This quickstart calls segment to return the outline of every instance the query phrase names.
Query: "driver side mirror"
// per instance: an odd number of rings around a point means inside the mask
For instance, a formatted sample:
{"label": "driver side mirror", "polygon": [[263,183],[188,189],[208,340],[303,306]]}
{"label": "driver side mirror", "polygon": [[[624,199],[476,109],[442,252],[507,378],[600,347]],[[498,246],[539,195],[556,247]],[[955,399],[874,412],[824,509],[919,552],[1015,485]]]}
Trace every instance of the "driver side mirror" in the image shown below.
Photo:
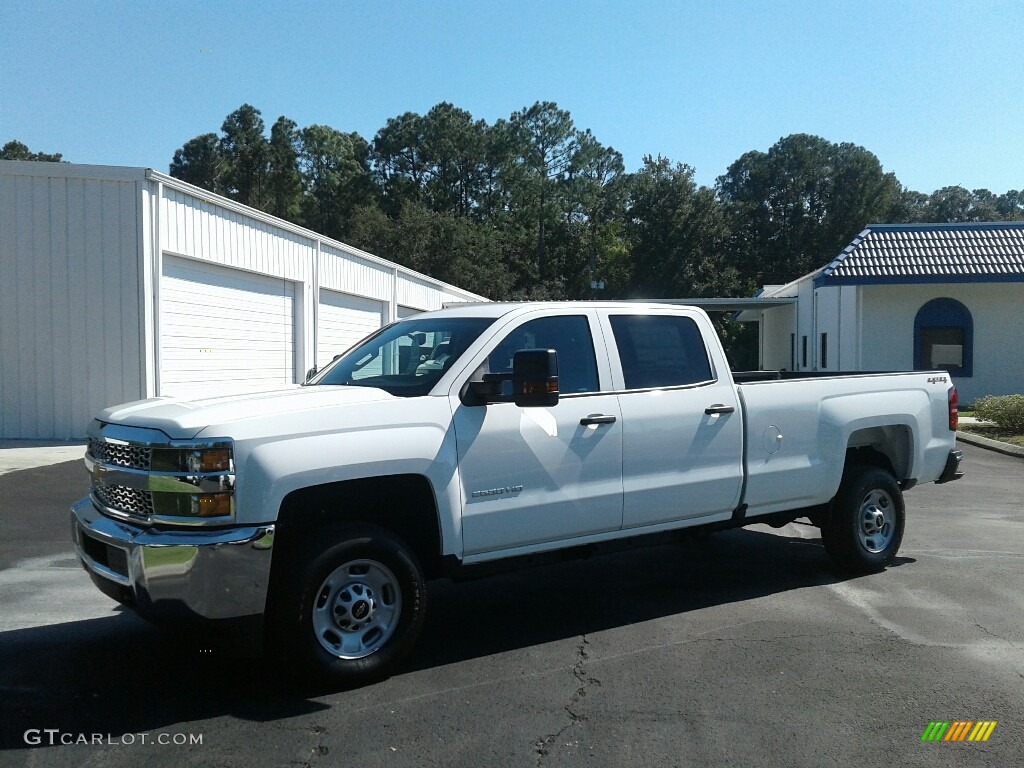
{"label": "driver side mirror", "polygon": [[551,407],[557,405],[559,398],[557,352],[553,349],[531,349],[517,351],[513,357],[513,370],[512,377],[514,402],[521,407]]}
{"label": "driver side mirror", "polygon": [[552,407],[558,403],[559,397],[557,354],[553,349],[518,350],[513,356],[513,369],[511,374],[505,373],[485,374],[482,381],[472,381],[467,384],[463,397],[463,403],[472,406],[511,401],[522,407]]}

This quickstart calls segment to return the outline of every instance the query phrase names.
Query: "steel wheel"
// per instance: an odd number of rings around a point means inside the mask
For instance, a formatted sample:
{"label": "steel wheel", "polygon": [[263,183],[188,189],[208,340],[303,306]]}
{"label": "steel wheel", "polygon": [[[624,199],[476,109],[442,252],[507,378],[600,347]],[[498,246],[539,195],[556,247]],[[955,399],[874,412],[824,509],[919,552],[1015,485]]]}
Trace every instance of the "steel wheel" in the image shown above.
{"label": "steel wheel", "polygon": [[273,564],[277,572],[268,606],[267,629],[273,649],[298,668],[302,678],[319,686],[326,684],[354,685],[372,681],[390,674],[413,647],[423,625],[426,607],[426,584],[420,564],[411,549],[390,531],[367,523],[340,523],[318,530],[316,537],[297,542]]}
{"label": "steel wheel", "polygon": [[865,496],[860,507],[860,527],[858,532],[862,546],[869,552],[873,554],[881,553],[891,544],[895,531],[895,505],[892,498],[884,489],[874,489]]}
{"label": "steel wheel", "polygon": [[875,466],[852,465],[847,467],[842,481],[828,513],[821,521],[822,541],[829,556],[840,569],[856,573],[870,573],[882,570],[895,560],[903,537],[905,516],[902,494],[898,483],[890,472]]}
{"label": "steel wheel", "polygon": [[319,643],[330,654],[342,659],[360,659],[376,652],[386,644],[393,634],[400,620],[402,608],[401,588],[393,572],[382,563],[372,560],[355,560],[342,565],[329,574],[319,587],[312,615],[313,630]]}

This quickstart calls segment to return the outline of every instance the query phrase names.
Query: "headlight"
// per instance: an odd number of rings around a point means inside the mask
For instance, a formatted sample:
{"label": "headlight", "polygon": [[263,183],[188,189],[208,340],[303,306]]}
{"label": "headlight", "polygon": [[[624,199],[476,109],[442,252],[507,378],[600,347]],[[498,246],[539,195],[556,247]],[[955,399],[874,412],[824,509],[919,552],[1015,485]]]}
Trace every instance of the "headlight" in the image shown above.
{"label": "headlight", "polygon": [[224,525],[234,517],[234,482],[233,445],[230,440],[221,440],[139,445],[127,441],[100,440],[90,441],[86,463],[93,477],[93,496],[110,514],[144,520],[150,523],[180,525]]}
{"label": "headlight", "polygon": [[228,472],[231,468],[231,450],[223,448],[198,451],[192,451],[187,454],[186,461],[189,471],[205,473],[216,472]]}
{"label": "headlight", "polygon": [[208,493],[193,493],[153,492],[154,516],[165,521],[174,522],[171,518],[202,518],[210,523],[217,522],[211,518],[230,517],[233,513],[233,493],[229,491]]}
{"label": "headlight", "polygon": [[232,453],[230,448],[223,447],[195,449],[181,448],[154,449],[152,456],[152,471],[158,472],[189,473],[193,474],[227,472],[232,472]]}

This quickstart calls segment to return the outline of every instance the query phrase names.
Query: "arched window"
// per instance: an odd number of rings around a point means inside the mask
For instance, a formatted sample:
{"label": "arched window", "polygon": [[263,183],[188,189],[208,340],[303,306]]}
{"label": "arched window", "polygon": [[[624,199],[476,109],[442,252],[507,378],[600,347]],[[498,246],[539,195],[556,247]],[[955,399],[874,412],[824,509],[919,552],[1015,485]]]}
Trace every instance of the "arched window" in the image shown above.
{"label": "arched window", "polygon": [[960,302],[947,298],[933,299],[923,305],[916,315],[914,333],[914,369],[919,370],[942,369],[957,377],[971,377],[973,373],[973,321],[970,311]]}

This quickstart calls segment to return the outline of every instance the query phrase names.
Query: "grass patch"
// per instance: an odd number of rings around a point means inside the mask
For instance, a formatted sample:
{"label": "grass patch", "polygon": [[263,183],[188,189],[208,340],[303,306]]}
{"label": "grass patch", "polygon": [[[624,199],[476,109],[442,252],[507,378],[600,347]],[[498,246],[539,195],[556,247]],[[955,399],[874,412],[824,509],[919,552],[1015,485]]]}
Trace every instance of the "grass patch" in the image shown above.
{"label": "grass patch", "polygon": [[960,430],[1024,448],[1024,434],[1017,432],[1003,429],[996,425],[992,424],[980,423],[982,424],[961,424],[959,427]]}

